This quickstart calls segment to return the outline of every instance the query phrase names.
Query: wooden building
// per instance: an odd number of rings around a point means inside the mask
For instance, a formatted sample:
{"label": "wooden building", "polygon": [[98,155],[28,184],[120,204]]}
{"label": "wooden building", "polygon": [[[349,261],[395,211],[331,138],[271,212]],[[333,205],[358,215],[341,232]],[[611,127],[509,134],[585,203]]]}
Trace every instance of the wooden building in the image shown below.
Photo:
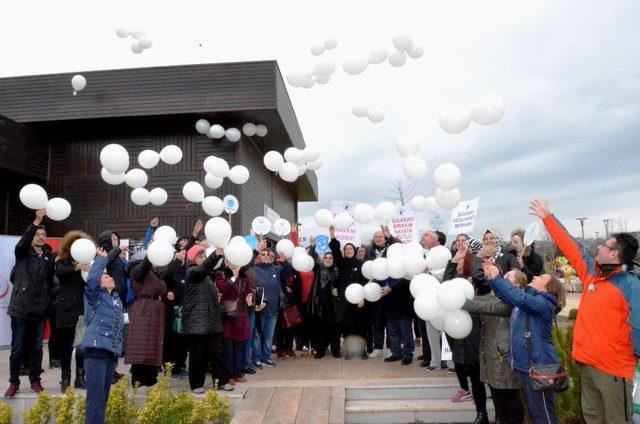
{"label": "wooden building", "polygon": [[[34,215],[19,202],[18,192],[24,184],[31,182],[43,185],[50,197],[63,197],[72,204],[72,215],[62,223],[46,220],[49,236],[59,236],[70,229],[82,229],[95,236],[106,227],[118,231],[123,237],[138,238],[144,236],[150,217],[159,216],[162,224],[173,226],[179,234],[189,234],[197,217],[208,219],[198,204],[187,202],[182,195],[182,185],[191,180],[203,183],[206,194],[221,197],[231,193],[239,199],[240,209],[232,218],[233,234],[249,234],[253,217],[265,214],[265,205],[293,223],[297,220],[297,201],[317,201],[317,177],[309,170],[294,183],[286,183],[265,168],[262,161],[265,153],[270,150],[282,152],[289,147],[305,148],[305,143],[276,61],[192,65],[82,72],[88,82],[86,88],[74,97],[70,82],[74,73],[0,78],[0,234],[20,234]],[[101,179],[99,156],[102,146],[116,142],[127,148],[130,156],[130,169],[138,167],[137,156],[144,149],[159,151],[166,145],[175,144],[183,150],[183,160],[175,165],[160,164],[147,172],[149,176],[148,190],[160,186],[168,191],[169,199],[163,206],[137,206],[130,201],[131,188],[125,185],[110,186]],[[231,165],[242,164],[250,170],[250,180],[243,185],[237,185],[226,179],[222,187],[214,191],[204,186],[203,160],[210,154],[223,158]],[[266,125],[269,133],[264,137],[242,135],[237,143],[209,138],[195,131],[195,123],[200,117],[228,128],[240,128],[247,122]]]}

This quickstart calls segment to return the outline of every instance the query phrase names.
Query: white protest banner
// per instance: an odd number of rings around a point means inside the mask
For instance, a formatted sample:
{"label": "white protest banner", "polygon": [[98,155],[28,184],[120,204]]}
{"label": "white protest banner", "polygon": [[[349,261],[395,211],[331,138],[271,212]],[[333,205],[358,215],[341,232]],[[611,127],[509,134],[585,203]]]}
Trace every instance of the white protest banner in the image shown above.
{"label": "white protest banner", "polygon": [[448,217],[444,217],[439,215],[436,215],[432,217],[432,218],[429,222],[429,227],[431,230],[445,232],[449,221],[448,222]]}
{"label": "white protest banner", "polygon": [[401,207],[392,219],[390,231],[403,243],[407,243],[418,240],[418,231],[415,211],[407,207]]}
{"label": "white protest banner", "polygon": [[[342,247],[347,243],[351,243],[358,247],[361,245],[361,225],[354,220],[351,226],[346,230],[335,230],[335,237],[341,244]],[[330,210],[334,216],[340,213],[345,212],[353,217],[352,210],[360,202],[348,201],[332,201]]]}
{"label": "white protest banner", "polygon": [[12,285],[10,282],[10,274],[15,262],[14,250],[15,246],[20,239],[18,236],[0,236],[0,251],[4,253],[0,257],[0,346],[7,346],[11,344],[11,319],[7,314],[7,310],[10,302]]}
{"label": "white protest banner", "polygon": [[478,211],[479,199],[478,197],[468,201],[461,201],[451,212],[449,223],[449,228],[448,235],[468,234],[473,231],[474,226]]}

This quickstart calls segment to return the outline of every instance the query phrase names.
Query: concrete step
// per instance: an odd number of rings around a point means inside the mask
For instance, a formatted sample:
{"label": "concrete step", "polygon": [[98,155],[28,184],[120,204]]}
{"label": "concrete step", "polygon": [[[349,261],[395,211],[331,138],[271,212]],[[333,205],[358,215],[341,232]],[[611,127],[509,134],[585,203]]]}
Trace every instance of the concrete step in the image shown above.
{"label": "concrete step", "polygon": [[[399,424],[412,424],[416,422],[427,423],[472,423],[476,416],[474,402],[453,403],[448,399],[391,399],[389,400],[347,400],[345,407],[345,423],[350,424],[384,424],[388,423]],[[489,411],[489,421],[493,420],[494,416],[493,405],[489,399],[486,406]]]}
{"label": "concrete step", "polygon": [[450,399],[460,390],[456,381],[456,384],[450,383],[418,384],[408,385],[396,384],[372,386],[352,387],[346,389],[346,400],[385,400],[402,399],[406,400],[413,399]]}

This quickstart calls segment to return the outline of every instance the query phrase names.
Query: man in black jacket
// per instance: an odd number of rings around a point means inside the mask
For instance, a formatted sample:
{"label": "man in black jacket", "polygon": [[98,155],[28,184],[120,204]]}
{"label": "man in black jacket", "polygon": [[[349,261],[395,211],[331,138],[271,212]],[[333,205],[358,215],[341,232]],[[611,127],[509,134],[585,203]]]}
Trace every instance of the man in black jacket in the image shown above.
{"label": "man in black jacket", "polygon": [[15,253],[16,263],[11,274],[11,281],[13,285],[11,298],[7,313],[11,318],[12,338],[10,360],[10,387],[5,393],[5,398],[12,398],[19,390],[20,381],[21,353],[23,349],[28,349],[30,353],[30,370],[29,377],[32,392],[39,393],[44,390],[40,382],[40,378],[43,352],[42,343],[46,315],[50,305],[53,282],[54,259],[51,253],[51,249],[45,242],[46,232],[41,223],[46,213],[46,209],[36,210],[36,218],[26,231],[15,247]]}

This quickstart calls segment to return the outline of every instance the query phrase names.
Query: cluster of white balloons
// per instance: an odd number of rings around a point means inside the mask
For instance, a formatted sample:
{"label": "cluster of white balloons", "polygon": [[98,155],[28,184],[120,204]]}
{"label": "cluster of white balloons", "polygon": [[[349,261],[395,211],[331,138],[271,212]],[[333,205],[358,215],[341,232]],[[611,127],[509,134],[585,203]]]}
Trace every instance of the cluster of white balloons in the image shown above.
{"label": "cluster of white balloons", "polygon": [[317,148],[313,146],[308,146],[303,149],[292,147],[286,149],[283,155],[276,151],[270,151],[266,153],[263,159],[263,163],[267,169],[278,174],[283,181],[290,182],[294,182],[308,170],[317,170],[321,168],[322,164],[321,155],[321,151]]}
{"label": "cluster of white balloons", "polygon": [[[129,153],[121,144],[109,144],[102,149],[100,155],[100,161],[102,165],[101,176],[104,181],[111,185],[117,185],[125,183],[132,188],[131,197],[132,202],[140,207],[150,203],[156,206],[160,206],[167,202],[168,196],[167,192],[162,188],[155,188],[149,191],[145,187],[148,182],[148,175],[143,169],[137,168],[129,170]],[[183,152],[177,145],[167,145],[158,153],[153,150],[144,150],[138,156],[138,162],[141,167],[147,169],[153,169],[161,160],[168,165],[174,165],[182,161]]]}
{"label": "cluster of white balloons", "polygon": [[[213,139],[219,139],[224,137],[231,142],[236,142],[240,140],[241,136],[241,132],[236,128],[230,128],[226,129],[222,126],[218,124],[211,125],[206,119],[198,119],[195,125],[197,132]],[[263,137],[267,135],[268,131],[267,127],[262,124],[245,123],[242,128],[242,132],[247,136],[255,136]]]}
{"label": "cluster of white balloons", "polygon": [[382,296],[382,287],[378,284],[374,282],[367,282],[364,286],[357,283],[353,283],[348,286],[345,290],[345,297],[348,302],[354,304],[358,304],[366,300],[370,302],[377,302]]}
{"label": "cluster of white balloons", "polygon": [[485,93],[475,98],[472,102],[470,106],[456,110],[451,110],[444,113],[439,116],[439,124],[444,131],[450,134],[457,134],[463,132],[469,125],[472,121],[481,125],[492,125],[500,121],[505,112],[505,104],[502,98],[496,94],[492,93]]}
{"label": "cluster of white balloons", "polygon": [[[82,265],[92,264],[96,254],[96,247],[94,243],[89,239],[85,238],[81,238],[74,241],[70,249],[70,253],[73,259],[78,263]],[[86,283],[88,276],[88,271],[81,271],[81,276]]]}
{"label": "cluster of white balloons", "polygon": [[390,53],[388,49],[375,49],[370,52],[367,58],[350,60],[343,63],[342,66],[345,72],[351,75],[358,75],[365,71],[369,64],[381,64],[386,61],[393,67],[402,67],[406,62],[408,57],[415,59],[420,58],[424,53],[424,47],[414,45],[413,39],[409,36],[403,35],[398,35],[391,40],[394,47],[394,51]]}
{"label": "cluster of white balloons", "polygon": [[19,198],[23,205],[30,209],[37,210],[45,208],[47,217],[55,221],[61,221],[67,218],[71,212],[71,205],[67,200],[59,197],[49,199],[46,190],[38,184],[27,184],[19,191]]}
{"label": "cluster of white balloons", "polygon": [[242,165],[236,165],[231,168],[225,159],[214,156],[208,156],[203,163],[203,167],[206,172],[205,179],[205,183],[209,188],[216,189],[222,185],[225,177],[235,184],[241,185],[247,182],[250,176],[248,168]]}
{"label": "cluster of white balloons", "polygon": [[85,88],[87,83],[86,79],[83,75],[77,74],[72,77],[71,83],[73,90],[74,88],[73,95],[73,96],[77,96],[78,92],[84,89]]}
{"label": "cluster of white balloons", "polygon": [[295,247],[292,241],[288,239],[281,239],[276,245],[276,251],[280,254],[284,255],[286,259],[291,259],[292,265],[294,269],[300,272],[308,272],[314,269],[315,263],[314,259],[308,254],[305,248],[299,246]]}
{"label": "cluster of white balloons", "polygon": [[315,64],[312,70],[305,72],[296,72],[288,73],[286,77],[289,84],[294,87],[299,88],[304,88],[308,89],[313,87],[316,84],[326,84],[330,81],[333,74],[335,72],[336,66],[334,62],[320,61]]}
{"label": "cluster of white balloons", "polygon": [[352,225],[354,220],[361,224],[365,224],[376,218],[382,222],[387,222],[395,216],[396,212],[396,206],[391,202],[387,201],[383,201],[374,208],[370,205],[365,203],[359,203],[354,208],[352,214],[345,212],[341,212],[334,215],[329,209],[318,209],[314,215],[315,223],[320,227],[327,228],[333,225],[337,230],[346,230]]}
{"label": "cluster of white balloons", "polygon": [[467,299],[474,299],[474,289],[471,283],[462,277],[440,283],[434,276],[426,274],[418,274],[411,280],[410,287],[411,293],[414,298],[414,309],[419,318],[429,322],[435,328],[440,331],[444,331],[454,339],[462,339],[469,335],[472,329],[472,320],[469,313],[461,309]]}
{"label": "cluster of white balloons", "polygon": [[315,56],[319,56],[325,53],[326,50],[332,50],[337,47],[338,43],[339,42],[335,39],[331,38],[326,40],[321,44],[319,44],[311,46],[310,50],[311,54]]}
{"label": "cluster of white balloons", "polygon": [[425,177],[427,173],[428,169],[426,162],[424,159],[417,155],[420,147],[417,139],[408,137],[399,137],[396,142],[396,149],[400,155],[404,157],[403,170],[404,175],[412,182],[416,182]]}
{"label": "cluster of white balloons", "polygon": [[371,123],[378,123],[385,119],[385,114],[383,111],[374,108],[370,109],[368,107],[360,105],[352,106],[352,112],[356,117],[361,118],[367,117]]}
{"label": "cluster of white balloons", "polygon": [[445,209],[452,209],[458,205],[461,199],[461,193],[457,187],[461,180],[461,173],[458,167],[452,163],[443,163],[436,168],[433,175],[433,180],[437,187],[435,196],[426,198],[419,195],[414,196],[411,201],[411,205],[414,210],[418,212],[427,212],[433,214],[438,213],[438,208]]}
{"label": "cluster of white balloons", "polygon": [[115,30],[117,37],[125,39],[130,36],[135,40],[131,46],[131,51],[136,54],[140,54],[145,50],[151,48],[154,42],[144,32],[140,31],[129,31],[123,28],[119,28]]}

